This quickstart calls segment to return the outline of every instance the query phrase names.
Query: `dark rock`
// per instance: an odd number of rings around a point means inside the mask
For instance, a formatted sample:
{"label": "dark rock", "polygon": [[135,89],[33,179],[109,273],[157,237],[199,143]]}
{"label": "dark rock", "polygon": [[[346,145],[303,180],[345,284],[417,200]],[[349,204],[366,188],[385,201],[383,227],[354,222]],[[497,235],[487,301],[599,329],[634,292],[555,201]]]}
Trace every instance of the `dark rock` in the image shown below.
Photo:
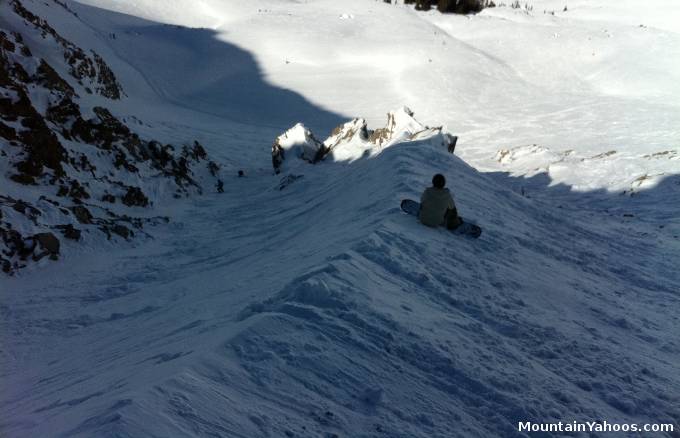
{"label": "dark rock", "polygon": [[12,265],[10,261],[0,256],[0,262],[2,265],[2,269],[4,273],[10,274],[12,270]]}
{"label": "dark rock", "polygon": [[124,238],[124,239],[128,239],[129,238],[131,234],[131,230],[124,226],[119,224],[115,224],[111,229],[112,232]]}
{"label": "dark rock", "polygon": [[0,49],[2,49],[13,53],[16,49],[16,46],[13,41],[10,41],[6,33],[2,31],[0,31]]}
{"label": "dark rock", "polygon": [[486,7],[495,7],[494,1],[484,0],[404,0],[404,4],[415,4],[415,10],[429,11],[432,6],[436,6],[439,11],[443,13],[451,13],[466,14],[479,12]]}
{"label": "dark rock", "polygon": [[1,122],[0,123],[0,137],[4,138],[8,140],[15,140],[17,137],[16,130],[13,128]]}
{"label": "dark rock", "polygon": [[21,201],[16,201],[12,206],[13,209],[18,212],[22,214],[25,214],[27,205],[25,202]]}
{"label": "dark rock", "polygon": [[[18,178],[13,178],[16,182],[33,184],[35,178],[43,175],[43,166],[54,170],[55,176],[59,177],[64,175],[62,164],[66,159],[67,155],[66,151],[52,131],[48,127],[43,118],[32,105],[23,85],[16,85],[12,87],[19,97],[15,102],[8,99],[0,99],[0,114],[5,120],[12,121],[21,116],[21,125],[26,129],[17,134],[16,139],[23,143],[24,155],[23,160],[14,166],[19,172]],[[4,74],[0,73],[0,83]],[[12,84],[14,79],[9,79]]]}
{"label": "dark rock", "polygon": [[76,218],[80,223],[85,224],[91,224],[93,216],[86,207],[81,205],[77,205],[70,208]]}
{"label": "dark rock", "polygon": [[116,201],[116,199],[114,195],[110,194],[106,193],[108,194],[104,194],[101,199],[104,202],[115,203]]}
{"label": "dark rock", "polygon": [[145,207],[149,205],[149,200],[139,187],[128,187],[127,193],[123,196],[122,201],[124,205],[131,206],[136,206]]}
{"label": "dark rock", "polygon": [[36,72],[34,81],[46,88],[50,90],[60,91],[69,97],[75,95],[75,90],[42,58]]}
{"label": "dark rock", "polygon": [[192,150],[192,157],[196,160],[204,159],[207,157],[207,153],[204,148],[198,141],[194,141],[194,144]]}
{"label": "dark rock", "polygon": [[65,237],[72,240],[76,240],[76,241],[80,240],[81,234],[81,230],[78,229],[74,227],[70,224],[65,224],[67,225],[58,225],[54,228],[60,229]]}
{"label": "dark rock", "polygon": [[458,137],[456,136],[451,135],[447,133],[448,134],[444,134],[445,138],[446,145],[448,152],[452,154],[455,152],[455,148],[457,143]]}
{"label": "dark rock", "polygon": [[96,65],[99,70],[97,80],[99,86],[97,90],[101,95],[110,99],[114,100],[121,99],[122,87],[116,78],[112,70],[96,52],[92,51]]}
{"label": "dark rock", "polygon": [[[51,121],[58,124],[64,124],[71,120],[75,120],[81,117],[81,113],[77,104],[69,97],[66,96],[57,103],[49,107],[46,112],[46,118]],[[64,137],[68,139],[71,137],[68,131],[64,129]]]}
{"label": "dark rock", "polygon": [[58,255],[60,248],[60,243],[57,237],[53,234],[49,232],[39,233],[33,236],[36,240],[42,249],[46,250],[51,255]]}
{"label": "dark rock", "polygon": [[[67,195],[68,194],[74,201],[84,199],[89,199],[90,197],[89,193],[86,190],[77,180],[71,180]],[[61,187],[60,192],[61,194]]]}
{"label": "dark rock", "polygon": [[20,184],[27,185],[35,185],[36,183],[35,178],[29,175],[25,174],[14,174],[10,176],[10,179]]}
{"label": "dark rock", "polygon": [[426,11],[430,10],[431,6],[431,2],[428,0],[416,0],[416,10],[421,10]]}
{"label": "dark rock", "polygon": [[272,164],[276,174],[280,174],[282,164],[285,159],[285,150],[281,146],[279,142],[278,137],[272,145],[272,150],[271,154],[272,156]]}
{"label": "dark rock", "polygon": [[213,161],[209,161],[208,164],[208,168],[210,172],[213,177],[216,177],[219,170],[219,165]]}
{"label": "dark rock", "polygon": [[18,231],[11,229],[7,229],[0,226],[0,236],[5,244],[6,250],[2,252],[9,257],[16,256],[23,260],[32,253],[36,243],[32,240],[24,240],[23,236]]}
{"label": "dark rock", "polygon": [[124,152],[120,151],[115,155],[114,165],[117,169],[124,168],[129,172],[135,173],[138,172],[137,167],[132,164],[128,159]]}

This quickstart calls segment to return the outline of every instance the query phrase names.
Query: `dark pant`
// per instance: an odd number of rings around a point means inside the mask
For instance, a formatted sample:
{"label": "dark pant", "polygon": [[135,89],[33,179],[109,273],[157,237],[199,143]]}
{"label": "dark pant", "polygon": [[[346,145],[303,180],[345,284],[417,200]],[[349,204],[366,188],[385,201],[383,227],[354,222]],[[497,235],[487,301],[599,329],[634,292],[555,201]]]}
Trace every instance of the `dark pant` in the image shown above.
{"label": "dark pant", "polygon": [[447,229],[452,230],[456,228],[461,225],[463,221],[458,215],[456,209],[448,209],[445,215],[445,225]]}

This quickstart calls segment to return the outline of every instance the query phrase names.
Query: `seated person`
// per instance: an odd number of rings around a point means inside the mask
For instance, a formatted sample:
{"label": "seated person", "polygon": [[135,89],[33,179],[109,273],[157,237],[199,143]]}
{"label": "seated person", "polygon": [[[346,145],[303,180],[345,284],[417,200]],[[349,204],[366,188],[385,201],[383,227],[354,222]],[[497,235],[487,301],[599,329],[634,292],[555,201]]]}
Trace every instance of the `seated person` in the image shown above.
{"label": "seated person", "polygon": [[433,186],[426,189],[422,195],[419,216],[420,222],[427,226],[434,227],[443,225],[450,229],[454,229],[460,225],[462,221],[458,215],[457,210],[449,189],[445,188],[446,182],[445,177],[441,174],[435,174],[432,180]]}

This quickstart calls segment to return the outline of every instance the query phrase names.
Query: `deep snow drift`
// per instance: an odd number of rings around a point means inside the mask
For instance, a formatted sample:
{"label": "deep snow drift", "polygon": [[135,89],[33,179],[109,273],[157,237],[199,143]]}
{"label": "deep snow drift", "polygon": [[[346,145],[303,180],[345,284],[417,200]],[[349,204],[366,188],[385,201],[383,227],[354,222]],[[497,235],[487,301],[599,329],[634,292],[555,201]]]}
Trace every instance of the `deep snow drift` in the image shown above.
{"label": "deep snow drift", "polygon": [[[677,30],[664,18],[678,13],[671,4],[643,29],[621,1],[611,15],[575,1],[565,13],[543,14],[544,7],[558,10],[554,2],[536,2],[533,13],[503,7],[470,18],[417,13],[407,7],[370,1],[254,2],[110,2],[67,3],[76,14],[55,20],[54,3],[25,1],[26,6],[39,10],[63,36],[103,55],[128,96],[110,105],[116,116],[143,121],[135,128],[142,137],[178,144],[197,139],[223,168],[224,192],[156,205],[154,212],[170,216],[170,223],[151,228],[152,239],[103,248],[71,246],[60,261],[45,260],[0,281],[3,343],[0,358],[0,430],[4,436],[292,436],[459,437],[519,436],[517,422],[594,421],[677,424],[680,413],[680,276],[678,123],[677,88]],[[435,172],[445,173],[461,213],[485,228],[480,240],[455,237],[445,230],[425,228],[399,210],[400,199],[417,197]],[[330,150],[316,165],[288,156],[279,176],[272,171],[271,143],[301,121]],[[601,88],[608,78],[623,81],[620,90],[636,90],[636,96]],[[590,43],[595,38],[611,59],[592,59]],[[583,49],[568,69],[558,53]],[[454,156],[446,149],[450,135],[461,135]],[[289,138],[309,144],[303,128],[296,127]],[[385,126],[385,113],[407,104],[416,113],[396,110]],[[647,59],[638,71],[624,57]],[[282,188],[281,178],[303,174]],[[659,57],[647,52],[654,43]],[[597,1],[606,11],[612,2]]]}

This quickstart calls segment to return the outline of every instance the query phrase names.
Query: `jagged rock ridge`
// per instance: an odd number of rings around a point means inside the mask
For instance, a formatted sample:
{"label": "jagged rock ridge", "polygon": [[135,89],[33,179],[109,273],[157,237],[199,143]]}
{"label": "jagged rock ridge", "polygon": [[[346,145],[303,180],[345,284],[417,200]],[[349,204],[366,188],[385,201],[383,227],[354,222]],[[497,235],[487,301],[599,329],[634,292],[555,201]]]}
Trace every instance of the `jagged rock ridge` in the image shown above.
{"label": "jagged rock ridge", "polygon": [[450,152],[454,152],[457,137],[443,131],[442,127],[427,127],[418,122],[414,117],[414,113],[407,106],[387,113],[387,123],[385,127],[370,131],[364,118],[357,118],[336,127],[328,138],[321,143],[303,124],[299,123],[275,139],[272,148],[272,162],[276,174],[286,169],[286,160],[290,163],[289,158],[294,157],[313,164],[328,158],[339,161],[353,160],[377,153],[382,149],[396,143],[427,139],[438,142]]}

